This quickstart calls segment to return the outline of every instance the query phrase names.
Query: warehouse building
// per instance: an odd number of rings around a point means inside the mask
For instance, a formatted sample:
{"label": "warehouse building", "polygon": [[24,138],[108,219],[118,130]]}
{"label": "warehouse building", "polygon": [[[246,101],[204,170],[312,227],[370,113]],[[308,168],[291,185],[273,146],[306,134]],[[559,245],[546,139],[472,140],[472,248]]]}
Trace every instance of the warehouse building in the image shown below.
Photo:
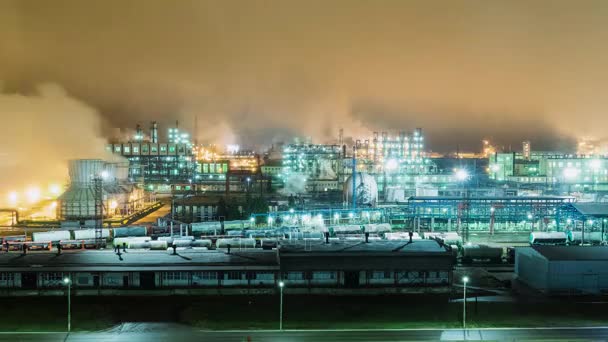
{"label": "warehouse building", "polygon": [[518,280],[535,289],[550,295],[594,295],[608,292],[608,247],[602,246],[534,246],[530,247],[517,248],[515,256],[515,272]]}
{"label": "warehouse building", "polygon": [[315,242],[301,240],[299,244],[292,243],[275,250],[266,250],[251,248],[222,248],[214,250],[178,250],[176,256],[170,251],[143,251],[131,250],[127,253],[117,254],[110,251],[84,251],[65,252],[60,255],[47,252],[31,252],[24,255],[12,252],[0,254],[0,296],[6,296],[36,293],[40,295],[61,295],[65,289],[64,278],[71,278],[74,295],[114,295],[118,294],[149,295],[151,290],[158,294],[213,294],[274,293],[278,288],[278,282],[282,280],[290,293],[343,294],[372,294],[426,292],[446,292],[450,290],[454,260],[449,249],[434,241],[348,242],[333,243]]}

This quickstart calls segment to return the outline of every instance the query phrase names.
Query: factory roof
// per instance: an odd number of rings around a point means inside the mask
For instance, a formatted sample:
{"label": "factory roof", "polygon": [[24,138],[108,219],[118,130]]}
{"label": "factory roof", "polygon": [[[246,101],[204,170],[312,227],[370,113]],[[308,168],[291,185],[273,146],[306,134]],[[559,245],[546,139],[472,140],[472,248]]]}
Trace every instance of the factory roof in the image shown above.
{"label": "factory roof", "polygon": [[389,269],[406,270],[451,270],[454,263],[453,253],[432,240],[414,240],[411,244],[408,240],[398,241],[343,242],[331,243],[327,244],[318,242],[304,245],[305,243],[281,245],[279,251],[279,256],[282,270],[343,270],[347,271],[368,270],[385,270]]}
{"label": "factory roof", "polygon": [[44,269],[50,271],[68,270],[73,271],[115,271],[138,270],[142,271],[185,270],[225,269],[237,269],[278,268],[276,252],[260,250],[240,250],[234,247],[229,255],[224,251],[178,250],[177,255],[173,255],[166,251],[140,251],[130,250],[119,255],[111,251],[98,251],[94,250],[76,251],[65,251],[60,255],[49,252],[31,252],[25,255],[16,252],[0,253],[0,271],[9,271],[26,268],[34,270]]}
{"label": "factory roof", "polygon": [[581,214],[585,216],[604,217],[608,217],[608,203],[573,203],[572,206],[575,209]]}
{"label": "factory roof", "polygon": [[413,240],[410,244],[409,240],[398,240],[382,241],[372,240],[367,243],[363,241],[350,241],[331,242],[327,244],[323,241],[310,243],[308,240],[306,245],[303,240],[293,243],[281,244],[280,249],[280,254],[291,253],[321,253],[344,254],[391,253],[445,253],[447,250],[434,240]]}
{"label": "factory roof", "polygon": [[608,261],[608,247],[604,246],[534,246],[533,249],[550,261]]}

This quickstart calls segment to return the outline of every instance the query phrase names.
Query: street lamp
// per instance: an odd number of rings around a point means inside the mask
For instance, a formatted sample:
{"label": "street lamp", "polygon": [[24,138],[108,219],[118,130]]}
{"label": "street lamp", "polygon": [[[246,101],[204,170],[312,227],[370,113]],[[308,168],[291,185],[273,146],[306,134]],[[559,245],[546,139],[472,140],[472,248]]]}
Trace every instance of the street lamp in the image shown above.
{"label": "street lamp", "polygon": [[463,331],[466,336],[466,286],[469,280],[468,276],[464,276],[462,279],[463,287]]}
{"label": "street lamp", "polygon": [[286,284],[282,281],[281,280],[278,284],[280,292],[280,311],[279,326],[279,330],[282,331],[283,329],[283,289],[285,285]]}
{"label": "street lamp", "polygon": [[63,279],[64,284],[67,285],[68,291],[67,298],[68,296],[68,304],[67,323],[67,328],[68,334],[71,330],[71,282],[70,278],[67,277]]}

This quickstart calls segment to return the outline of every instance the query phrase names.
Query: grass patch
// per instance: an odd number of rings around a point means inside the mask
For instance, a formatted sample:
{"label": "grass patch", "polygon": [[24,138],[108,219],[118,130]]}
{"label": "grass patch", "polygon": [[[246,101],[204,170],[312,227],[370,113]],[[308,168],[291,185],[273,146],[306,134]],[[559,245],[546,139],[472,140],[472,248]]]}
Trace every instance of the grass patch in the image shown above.
{"label": "grass patch", "polygon": [[[212,296],[174,297],[72,297],[72,326],[74,330],[100,330],[125,322],[172,322],[190,325],[197,328],[214,330],[229,329],[274,329],[278,327],[279,311],[279,296]],[[351,297],[284,295],[284,329],[315,329],[358,328],[362,329],[403,328],[457,328],[461,326],[462,303],[448,303],[449,297],[420,295]],[[486,327],[590,326],[604,324],[608,319],[608,305],[562,301],[545,303],[505,303],[469,302],[467,308],[467,324],[469,328]],[[0,321],[0,331],[65,331],[68,304],[65,297],[26,297],[22,298],[2,298],[4,315]]]}

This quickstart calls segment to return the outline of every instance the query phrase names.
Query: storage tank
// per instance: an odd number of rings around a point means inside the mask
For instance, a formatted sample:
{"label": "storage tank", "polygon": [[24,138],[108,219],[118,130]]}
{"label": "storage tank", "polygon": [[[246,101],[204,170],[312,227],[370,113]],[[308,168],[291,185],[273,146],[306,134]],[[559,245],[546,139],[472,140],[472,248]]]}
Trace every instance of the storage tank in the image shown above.
{"label": "storage tank", "polygon": [[66,230],[57,230],[59,231],[36,232],[32,233],[32,242],[55,242],[63,240],[70,240],[71,236],[70,231]]}
{"label": "storage tank", "polygon": [[[585,232],[584,236],[585,244],[601,244],[604,240],[601,232]],[[567,234],[568,239],[568,243],[573,244],[581,244],[583,236],[582,231],[568,231]]]}
{"label": "storage tank", "polygon": [[221,238],[223,239],[218,239],[216,242],[216,247],[219,248],[225,248],[229,245],[233,248],[255,248],[256,246],[256,241],[255,239],[245,238]]}
{"label": "storage tank", "polygon": [[502,262],[503,247],[492,246],[480,244],[465,244],[462,249],[462,263],[470,263],[474,261],[485,261],[498,263]]}
{"label": "storage tank", "polygon": [[531,232],[530,235],[530,245],[563,245],[567,243],[568,239],[566,232]]}
{"label": "storage tank", "polygon": [[352,203],[353,197],[353,193],[356,194],[356,201],[358,206],[368,207],[372,207],[376,206],[378,199],[378,188],[374,177],[366,173],[356,172],[355,185],[356,192],[353,192],[353,184],[352,175],[345,181],[343,189],[343,198],[346,203]]}

